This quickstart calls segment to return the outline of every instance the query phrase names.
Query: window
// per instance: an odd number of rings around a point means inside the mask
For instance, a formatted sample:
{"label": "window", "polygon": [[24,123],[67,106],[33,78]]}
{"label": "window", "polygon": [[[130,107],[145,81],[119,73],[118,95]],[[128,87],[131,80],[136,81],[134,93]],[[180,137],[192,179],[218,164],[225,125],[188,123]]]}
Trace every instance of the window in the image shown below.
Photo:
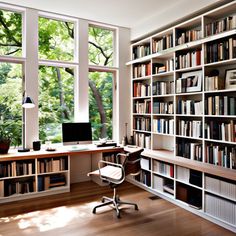
{"label": "window", "polygon": [[89,54],[88,52],[90,68],[89,66],[89,119],[92,124],[93,132],[93,140],[97,140],[100,138],[106,138],[113,139],[112,127],[113,129],[113,90],[114,92],[113,85],[114,75],[116,71],[111,67],[114,66],[114,30],[93,25],[89,25]]}
{"label": "window", "polygon": [[69,22],[50,19],[42,17],[39,17],[39,58],[41,59],[56,60],[66,61],[70,61],[74,60],[74,23]]}
{"label": "window", "polygon": [[40,66],[39,71],[39,124],[40,140],[44,141],[49,140],[55,143],[62,141],[61,132],[61,123],[68,121],[73,121],[74,115],[74,73],[73,68],[63,68],[48,66]]}
{"label": "window", "polygon": [[114,44],[113,46],[114,31],[112,30],[94,26],[90,26],[89,29],[89,64],[93,65],[108,66],[114,66],[113,56],[114,56],[113,50]]}
{"label": "window", "polygon": [[2,55],[21,56],[22,52],[22,17],[20,13],[2,10],[0,8],[0,55]]}
{"label": "window", "polygon": [[1,121],[8,125],[8,131],[13,137],[11,145],[21,145],[22,121],[22,105],[21,107],[22,99],[22,65],[18,64],[8,63],[0,63],[0,117]]}
{"label": "window", "polygon": [[89,109],[90,121],[92,125],[93,129],[92,136],[93,134],[93,140],[98,140],[99,138],[103,138],[107,137],[112,140],[112,123],[113,89],[113,73],[105,72],[89,72]]}

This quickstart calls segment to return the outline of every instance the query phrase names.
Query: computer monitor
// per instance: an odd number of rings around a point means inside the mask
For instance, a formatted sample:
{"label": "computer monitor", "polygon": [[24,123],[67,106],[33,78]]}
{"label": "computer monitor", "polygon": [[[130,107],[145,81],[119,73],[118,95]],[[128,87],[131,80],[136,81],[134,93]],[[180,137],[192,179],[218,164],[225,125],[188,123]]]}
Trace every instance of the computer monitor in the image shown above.
{"label": "computer monitor", "polygon": [[92,136],[91,123],[87,122],[79,122],[77,123],[62,123],[62,133],[63,145],[69,145],[84,144],[88,144],[92,143]]}

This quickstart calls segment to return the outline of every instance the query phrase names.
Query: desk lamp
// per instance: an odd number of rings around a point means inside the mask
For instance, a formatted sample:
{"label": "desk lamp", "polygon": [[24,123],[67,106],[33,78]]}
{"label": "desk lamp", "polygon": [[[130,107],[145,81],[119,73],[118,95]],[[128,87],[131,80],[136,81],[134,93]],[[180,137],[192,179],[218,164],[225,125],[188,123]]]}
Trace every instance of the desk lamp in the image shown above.
{"label": "desk lamp", "polygon": [[23,140],[22,141],[23,147],[20,147],[18,150],[18,152],[27,152],[31,150],[27,148],[26,149],[25,140],[25,131],[26,133],[25,128],[25,109],[27,109],[34,108],[35,106],[35,105],[31,97],[27,96],[25,96],[25,92],[24,91],[22,104],[23,112],[23,137],[22,135]]}

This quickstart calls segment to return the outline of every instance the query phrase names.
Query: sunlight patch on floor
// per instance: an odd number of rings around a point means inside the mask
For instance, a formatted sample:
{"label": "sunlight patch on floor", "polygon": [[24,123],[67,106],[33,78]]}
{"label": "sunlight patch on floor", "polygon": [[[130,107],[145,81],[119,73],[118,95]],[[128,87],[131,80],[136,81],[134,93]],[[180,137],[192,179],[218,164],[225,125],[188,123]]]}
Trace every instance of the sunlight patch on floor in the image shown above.
{"label": "sunlight patch on floor", "polygon": [[0,225],[6,223],[15,222],[17,227],[22,230],[27,230],[31,229],[31,230],[35,229],[41,232],[43,232],[59,228],[65,227],[73,221],[79,220],[77,218],[82,218],[91,217],[93,207],[97,205],[100,202],[91,202],[89,203],[75,206],[67,207],[64,206],[45,210],[30,212],[25,214],[21,214],[14,216],[8,217],[4,217],[0,218]]}

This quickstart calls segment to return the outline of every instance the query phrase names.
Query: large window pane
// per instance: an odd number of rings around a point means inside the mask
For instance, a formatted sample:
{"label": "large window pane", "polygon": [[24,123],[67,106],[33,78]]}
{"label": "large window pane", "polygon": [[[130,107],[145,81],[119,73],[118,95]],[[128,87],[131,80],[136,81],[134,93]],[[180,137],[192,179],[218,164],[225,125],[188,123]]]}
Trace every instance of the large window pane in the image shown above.
{"label": "large window pane", "polygon": [[22,52],[22,17],[20,13],[10,12],[11,11],[0,10],[0,55],[2,55],[21,56]]}
{"label": "large window pane", "polygon": [[114,52],[113,47],[113,39],[114,31],[106,29],[93,26],[89,26],[89,64],[94,65],[109,66],[114,66],[113,57]]}
{"label": "large window pane", "polygon": [[103,138],[107,137],[112,140],[112,117],[113,95],[113,73],[103,72],[89,72],[89,108],[90,122],[92,123],[93,133],[93,140],[98,140],[99,138]]}
{"label": "large window pane", "polygon": [[21,107],[22,101],[22,66],[18,64],[8,63],[0,63],[0,113],[1,125],[7,126],[6,132],[9,132],[12,137],[11,141],[11,145],[21,145],[22,123],[22,105]]}
{"label": "large window pane", "polygon": [[62,141],[61,128],[61,123],[69,121],[73,121],[74,113],[74,73],[73,69],[69,68],[62,68],[54,67],[40,66],[39,73],[39,119],[40,127],[39,125],[40,136],[40,140],[44,141],[49,140],[55,143]]}
{"label": "large window pane", "polygon": [[74,60],[74,24],[70,22],[61,21],[57,20],[54,20],[42,17],[39,17],[39,58],[42,59],[59,60],[66,61],[70,61]]}

